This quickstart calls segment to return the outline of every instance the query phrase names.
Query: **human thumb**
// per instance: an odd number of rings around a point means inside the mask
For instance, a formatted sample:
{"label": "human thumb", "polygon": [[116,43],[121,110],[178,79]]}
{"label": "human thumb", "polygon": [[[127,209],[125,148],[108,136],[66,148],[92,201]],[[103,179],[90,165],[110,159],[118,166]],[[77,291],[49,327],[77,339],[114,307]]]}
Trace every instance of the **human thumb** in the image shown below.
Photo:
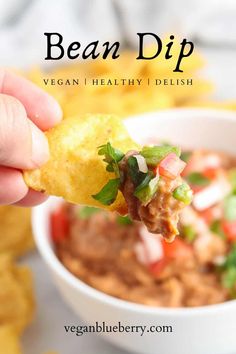
{"label": "human thumb", "polygon": [[46,162],[49,157],[49,152],[47,139],[41,130],[28,118],[23,105],[18,100],[11,96],[0,94],[0,165],[20,169],[31,169],[39,167],[42,164]]}

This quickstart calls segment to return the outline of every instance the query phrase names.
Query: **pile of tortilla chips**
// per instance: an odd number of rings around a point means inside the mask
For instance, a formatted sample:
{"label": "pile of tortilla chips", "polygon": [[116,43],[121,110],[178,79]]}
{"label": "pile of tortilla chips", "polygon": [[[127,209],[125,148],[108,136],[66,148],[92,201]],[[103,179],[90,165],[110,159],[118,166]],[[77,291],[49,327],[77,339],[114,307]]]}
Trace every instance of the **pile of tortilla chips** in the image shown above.
{"label": "pile of tortilla chips", "polygon": [[10,205],[8,206],[0,206],[0,222],[1,226],[0,239],[0,352],[6,354],[21,354],[20,340],[20,336],[29,323],[31,322],[35,307],[31,272],[29,268],[24,266],[20,266],[16,264],[15,258],[24,254],[30,250],[33,249],[34,245],[31,228],[31,210],[28,208],[22,208]]}
{"label": "pile of tortilla chips", "polygon": [[[202,77],[199,72],[205,65],[205,62],[200,54],[196,51],[189,57],[182,62],[183,73],[173,72],[174,61],[176,58],[175,52],[178,50],[177,43],[173,45],[173,59],[166,60],[163,55],[154,60],[136,60],[137,53],[134,51],[124,51],[117,60],[107,59],[99,59],[88,61],[79,61],[75,64],[57,67],[49,72],[45,72],[37,68],[32,69],[26,76],[54,96],[62,106],[65,117],[89,113],[116,114],[121,117],[125,117],[134,114],[176,107],[187,106],[197,106],[221,108],[236,109],[236,102],[217,103],[209,100],[208,96],[213,90],[214,86]],[[91,79],[118,80],[127,78],[142,79],[146,83],[148,78],[161,80],[180,79],[193,79],[193,85],[171,85],[170,80],[168,85],[130,85],[119,86],[111,85],[91,85]],[[66,80],[71,80],[73,79],[79,79],[79,85],[66,84]],[[50,81],[45,85],[46,79],[61,80],[62,84],[54,84]],[[86,77],[88,84],[83,84]],[[153,51],[152,46],[148,50]]]}
{"label": "pile of tortilla chips", "polygon": [[31,272],[28,267],[16,265],[11,256],[7,254],[1,254],[0,257],[0,347],[1,353],[8,354],[20,354],[21,352],[19,340],[20,336],[28,324],[31,322],[34,311],[33,289]]}
{"label": "pile of tortilla chips", "polygon": [[22,208],[10,205],[6,206],[0,206],[0,222],[1,226],[0,241],[0,255],[2,254],[9,253],[14,257],[23,255],[24,253],[33,249],[34,245],[32,234],[31,225],[31,210],[28,208]]}
{"label": "pile of tortilla chips", "polygon": [[[20,342],[20,337],[24,331],[31,322],[35,311],[35,307],[33,283],[31,270],[27,266],[17,265],[17,258],[23,255],[34,248],[31,226],[31,210],[28,208],[22,208],[10,205],[8,206],[0,206],[0,222],[1,226],[0,237],[0,354],[23,354]],[[56,354],[54,351],[49,354]]]}

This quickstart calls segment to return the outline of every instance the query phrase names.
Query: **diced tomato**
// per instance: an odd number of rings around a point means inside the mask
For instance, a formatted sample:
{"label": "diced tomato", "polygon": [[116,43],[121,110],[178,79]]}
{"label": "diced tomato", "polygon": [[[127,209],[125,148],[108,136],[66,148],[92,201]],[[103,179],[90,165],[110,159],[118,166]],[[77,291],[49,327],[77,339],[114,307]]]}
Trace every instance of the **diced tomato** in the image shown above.
{"label": "diced tomato", "polygon": [[149,264],[149,269],[152,274],[156,276],[159,276],[168,264],[169,262],[168,260],[163,258],[163,259],[160,260],[150,265]]}
{"label": "diced tomato", "polygon": [[214,221],[215,217],[214,212],[213,214],[213,209],[211,208],[209,208],[199,212],[199,216],[202,217],[207,224],[208,225],[209,225]]}
{"label": "diced tomato", "polygon": [[193,192],[193,193],[197,193],[203,189],[205,187],[194,185],[191,184],[191,188]]}
{"label": "diced tomato", "polygon": [[183,170],[181,174],[182,177],[185,177],[192,172],[196,172],[198,167],[198,158],[193,154],[188,161]]}
{"label": "diced tomato", "polygon": [[211,207],[215,204],[221,201],[227,196],[231,189],[231,185],[230,184],[225,176],[220,176],[212,182],[206,187],[197,193],[194,194],[193,203],[192,203],[194,207],[197,211],[202,211]]}
{"label": "diced tomato", "polygon": [[52,239],[56,244],[64,239],[65,239],[68,234],[69,228],[69,223],[65,208],[63,206],[52,212],[50,217],[51,235]]}
{"label": "diced tomato", "polygon": [[166,177],[170,179],[175,179],[183,170],[186,165],[186,163],[179,158],[175,153],[170,153],[160,162],[159,167],[159,171],[160,175]]}
{"label": "diced tomato", "polygon": [[229,241],[236,241],[236,221],[231,221],[223,220],[222,222],[222,226],[223,230]]}
{"label": "diced tomato", "polygon": [[204,174],[204,171],[206,171],[206,177],[210,177],[209,178],[214,180],[215,176],[213,177],[214,173],[221,168],[221,161],[220,157],[216,154],[213,153],[207,154],[203,151],[197,151],[192,154],[192,155],[188,161],[187,165],[182,174],[182,176],[186,176],[192,172],[200,172]]}
{"label": "diced tomato", "polygon": [[156,262],[153,263],[149,265],[149,269],[151,273],[152,273],[156,276],[160,275],[161,273],[165,268],[171,261],[171,260],[179,258],[187,258],[191,256],[193,251],[192,252],[192,247],[179,238],[177,238],[171,243],[167,243],[167,242],[163,240],[162,242],[164,253],[164,257]]}
{"label": "diced tomato", "polygon": [[166,241],[163,241],[163,245],[164,253],[165,258],[169,259],[184,258],[188,257],[192,255],[192,247],[178,237],[171,243],[167,243]]}
{"label": "diced tomato", "polygon": [[212,180],[216,178],[219,170],[218,168],[209,168],[205,169],[202,173],[204,176]]}

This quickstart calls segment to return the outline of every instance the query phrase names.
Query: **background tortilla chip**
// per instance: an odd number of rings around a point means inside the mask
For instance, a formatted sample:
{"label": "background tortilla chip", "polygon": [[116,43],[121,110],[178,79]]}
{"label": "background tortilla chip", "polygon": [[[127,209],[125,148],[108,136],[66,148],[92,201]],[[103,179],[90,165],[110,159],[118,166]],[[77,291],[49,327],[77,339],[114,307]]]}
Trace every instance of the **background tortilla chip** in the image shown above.
{"label": "background tortilla chip", "polygon": [[[98,146],[109,142],[115,147],[123,152],[139,148],[131,139],[121,121],[118,117],[107,115],[86,115],[82,117],[72,117],[62,121],[59,125],[46,132],[47,137],[49,142],[51,158],[42,168],[31,171],[26,171],[23,175],[28,186],[38,191],[43,191],[50,195],[60,196],[73,203],[101,207],[105,207],[97,201],[92,198],[92,195],[98,193],[103,186],[107,183],[109,179],[114,178],[113,174],[106,171],[106,164],[102,161],[104,157],[98,155]],[[126,205],[123,197],[120,192],[116,201],[110,206],[104,208],[115,211],[126,212]]]}
{"label": "background tortilla chip", "polygon": [[3,354],[23,354],[21,350],[21,348],[19,340],[19,336],[16,332],[12,326],[6,325],[0,325],[0,352]]}
{"label": "background tortilla chip", "polygon": [[1,227],[0,238],[0,254],[5,253],[5,252],[10,253],[13,257],[20,256],[26,252],[34,248],[34,244],[31,227],[31,208],[23,208],[9,205],[7,206],[0,206],[0,223]]}
{"label": "background tortilla chip", "polygon": [[10,256],[5,254],[0,256],[0,324],[11,325],[18,334],[21,334],[25,328],[31,321],[33,316],[34,310],[33,288],[31,272],[28,267],[16,265],[12,260]]}

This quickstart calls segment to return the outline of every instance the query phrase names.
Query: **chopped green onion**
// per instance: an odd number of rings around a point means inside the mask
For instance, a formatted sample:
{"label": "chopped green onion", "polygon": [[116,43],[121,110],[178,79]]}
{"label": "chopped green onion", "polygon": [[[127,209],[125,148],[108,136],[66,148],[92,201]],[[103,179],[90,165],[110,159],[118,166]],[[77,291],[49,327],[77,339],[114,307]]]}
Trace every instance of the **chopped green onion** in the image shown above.
{"label": "chopped green onion", "polygon": [[227,269],[224,273],[222,277],[222,282],[224,287],[228,289],[233,289],[236,284],[236,265],[235,267],[231,267]]}
{"label": "chopped green onion", "polygon": [[236,267],[236,244],[233,245],[231,250],[227,256],[224,266],[227,268],[232,267],[230,266],[235,267]]}
{"label": "chopped green onion", "polygon": [[191,203],[193,194],[192,191],[188,185],[189,184],[184,183],[179,186],[173,191],[173,197],[178,200],[182,202],[187,205]]}
{"label": "chopped green onion", "polygon": [[202,174],[198,172],[192,172],[194,173],[190,173],[186,178],[187,182],[191,184],[197,186],[205,187],[206,186],[210,183],[210,179],[206,177]]}
{"label": "chopped green onion", "polygon": [[231,290],[235,290],[236,284],[236,244],[234,244],[231,250],[227,256],[225,261],[223,265],[221,267],[222,272],[223,270],[222,278],[222,282],[225,287]]}
{"label": "chopped green onion", "polygon": [[184,225],[182,229],[185,239],[189,242],[192,243],[195,239],[197,235],[196,231],[193,227],[192,225]]}
{"label": "chopped green onion", "polygon": [[231,184],[233,193],[236,194],[236,168],[234,168],[230,170],[228,176],[229,176],[229,180]]}
{"label": "chopped green onion", "polygon": [[86,206],[82,207],[78,210],[78,215],[80,219],[87,219],[96,213],[100,212],[102,211],[98,208]]}
{"label": "chopped green onion", "polygon": [[139,169],[137,160],[134,156],[130,156],[128,159],[128,172],[135,186],[139,185],[144,180],[147,175],[147,173],[140,172]]}
{"label": "chopped green onion", "polygon": [[132,220],[128,217],[130,216],[124,216],[118,215],[116,219],[117,223],[120,225],[125,225],[123,226],[127,225],[131,225],[132,224]]}
{"label": "chopped green onion", "polygon": [[147,164],[148,165],[154,167],[170,153],[174,153],[178,156],[180,156],[181,152],[180,148],[172,146],[166,145],[164,146],[145,146],[140,153],[145,159]]}
{"label": "chopped green onion", "polygon": [[159,177],[160,176],[157,176],[153,178],[151,174],[148,174],[141,184],[136,188],[134,194],[141,202],[145,204],[149,202],[153,197],[156,192],[158,187]]}
{"label": "chopped green onion", "polygon": [[223,238],[224,240],[225,238],[225,234],[222,228],[221,221],[220,219],[217,219],[213,221],[210,226],[210,230],[217,235]]}
{"label": "chopped green onion", "polygon": [[187,151],[183,151],[181,154],[180,158],[182,158],[180,159],[187,163],[189,160],[192,154],[192,152]]}
{"label": "chopped green onion", "polygon": [[117,196],[119,187],[120,185],[120,178],[116,178],[118,179],[113,179],[109,180],[107,184],[102,188],[100,192],[95,195],[92,195],[93,198],[98,201],[102,204],[104,205],[108,205],[112,204],[115,200]]}
{"label": "chopped green onion", "polygon": [[224,216],[226,220],[231,221],[235,221],[236,219],[236,196],[234,195],[230,195],[232,196],[227,197],[224,202]]}

